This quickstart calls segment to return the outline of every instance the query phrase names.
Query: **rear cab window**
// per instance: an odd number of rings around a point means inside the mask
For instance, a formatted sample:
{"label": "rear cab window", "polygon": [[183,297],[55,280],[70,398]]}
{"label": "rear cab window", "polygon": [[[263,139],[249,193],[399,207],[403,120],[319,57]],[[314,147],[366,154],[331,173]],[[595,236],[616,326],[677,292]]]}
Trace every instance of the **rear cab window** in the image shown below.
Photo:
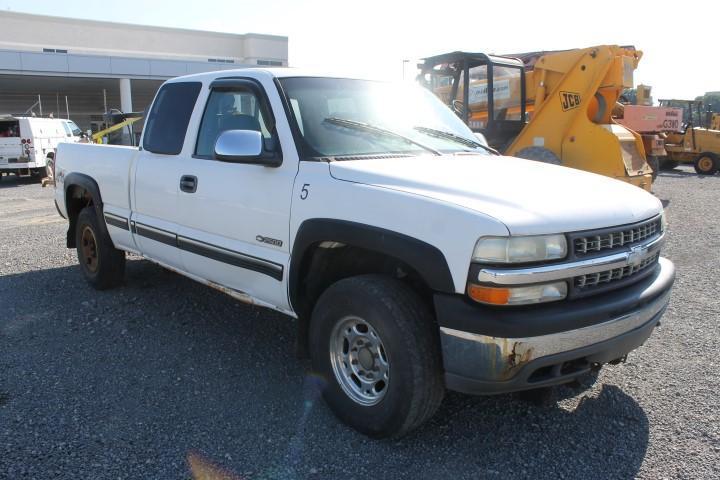
{"label": "rear cab window", "polygon": [[143,149],[153,153],[169,155],[177,155],[181,153],[190,118],[202,86],[201,82],[177,82],[166,84],[160,89],[148,117],[143,140]]}

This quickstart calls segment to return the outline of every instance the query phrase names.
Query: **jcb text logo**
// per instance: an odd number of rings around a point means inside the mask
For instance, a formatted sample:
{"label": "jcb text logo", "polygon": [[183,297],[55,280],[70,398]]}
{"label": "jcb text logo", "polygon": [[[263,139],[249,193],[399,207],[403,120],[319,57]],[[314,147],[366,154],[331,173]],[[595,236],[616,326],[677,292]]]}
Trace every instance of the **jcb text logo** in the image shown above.
{"label": "jcb text logo", "polygon": [[567,92],[561,91],[560,96],[562,109],[564,112],[577,107],[581,104],[581,99],[580,94],[571,92]]}

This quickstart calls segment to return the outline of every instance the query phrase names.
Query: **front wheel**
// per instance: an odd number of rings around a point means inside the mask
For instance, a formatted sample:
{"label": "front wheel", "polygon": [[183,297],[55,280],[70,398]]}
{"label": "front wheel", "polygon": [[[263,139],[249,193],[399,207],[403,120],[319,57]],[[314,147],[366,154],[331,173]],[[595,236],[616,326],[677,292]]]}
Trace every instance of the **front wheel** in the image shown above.
{"label": "front wheel", "polygon": [[90,206],[84,208],[78,215],[75,232],[77,253],[80,266],[83,275],[90,285],[99,290],[111,288],[121,284],[124,276],[125,266],[125,252],[115,248],[106,230],[101,228],[100,221],[97,217],[94,207]]}
{"label": "front wheel", "polygon": [[704,175],[713,175],[717,172],[720,167],[720,161],[718,158],[718,156],[711,152],[703,152],[696,158],[694,162],[694,167],[697,174]]}
{"label": "front wheel", "polygon": [[443,373],[437,327],[428,308],[411,288],[394,279],[379,275],[365,275],[341,280],[331,286],[322,294],[313,311],[310,328],[310,352],[314,370],[328,381],[322,395],[337,417],[360,432],[375,438],[400,437],[421,425],[435,413],[444,395]]}

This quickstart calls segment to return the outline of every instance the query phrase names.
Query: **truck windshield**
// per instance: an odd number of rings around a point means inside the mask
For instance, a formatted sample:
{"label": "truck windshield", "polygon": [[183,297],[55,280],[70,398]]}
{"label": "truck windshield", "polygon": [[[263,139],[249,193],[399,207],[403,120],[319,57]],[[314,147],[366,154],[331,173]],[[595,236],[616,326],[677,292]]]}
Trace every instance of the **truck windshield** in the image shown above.
{"label": "truck windshield", "polygon": [[349,157],[381,155],[406,155],[469,152],[488,153],[468,127],[436,97],[426,90],[414,85],[347,79],[299,77],[279,79],[290,106],[301,137],[301,154],[306,157]]}
{"label": "truck windshield", "polygon": [[73,136],[80,136],[82,132],[80,128],[72,121],[67,121],[67,125],[69,128]]}

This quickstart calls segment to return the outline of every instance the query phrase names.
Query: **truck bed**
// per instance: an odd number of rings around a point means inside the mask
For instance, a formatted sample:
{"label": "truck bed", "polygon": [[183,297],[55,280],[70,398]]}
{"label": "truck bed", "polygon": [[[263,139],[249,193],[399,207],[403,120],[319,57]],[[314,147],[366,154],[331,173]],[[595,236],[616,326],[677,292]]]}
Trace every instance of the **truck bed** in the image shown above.
{"label": "truck bed", "polygon": [[139,151],[138,147],[107,145],[72,143],[61,143],[58,147],[56,167],[56,181],[58,182],[56,190],[56,200],[62,214],[66,216],[63,184],[68,175],[86,175],[102,186],[102,198],[103,204],[129,211],[130,207],[129,187],[131,167]]}

